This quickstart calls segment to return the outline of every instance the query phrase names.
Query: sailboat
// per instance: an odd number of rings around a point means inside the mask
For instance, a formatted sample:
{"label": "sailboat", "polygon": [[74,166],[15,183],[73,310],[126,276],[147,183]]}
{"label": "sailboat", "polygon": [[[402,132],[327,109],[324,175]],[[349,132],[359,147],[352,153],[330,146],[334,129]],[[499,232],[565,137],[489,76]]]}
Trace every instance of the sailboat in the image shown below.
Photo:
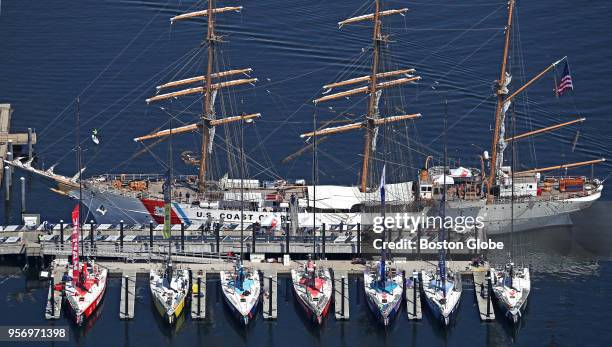
{"label": "sailboat", "polygon": [[[446,266],[446,249],[441,247],[438,254],[438,264],[435,271],[428,271],[424,270],[421,272],[423,293],[426,301],[430,309],[438,321],[442,322],[446,327],[450,324],[452,316],[456,311],[459,305],[462,291],[461,279],[459,274],[454,273]],[[446,126],[446,113],[445,111],[444,126],[444,156],[443,179],[444,185],[440,207],[441,226],[439,227],[438,242],[443,245],[446,237],[445,222],[446,215],[445,211],[447,187],[446,172],[447,154],[446,135],[447,131]]]}
{"label": "sailboat", "polygon": [[189,274],[187,269],[174,269],[170,258],[168,259],[160,269],[150,269],[150,288],[154,304],[157,310],[162,317],[164,321],[171,325],[176,323],[181,315],[184,308],[189,286]]}
{"label": "sailboat", "polygon": [[[66,282],[64,292],[69,314],[77,325],[81,326],[95,312],[103,298],[105,293],[108,270],[97,265],[93,259],[89,259],[80,265],[79,240],[79,235],[81,232],[81,211],[80,206],[81,198],[78,203],[74,208],[71,215],[73,226],[71,237],[72,256],[72,277],[70,281]],[[79,119],[78,98],[77,101],[77,165],[81,174],[82,170],[82,162],[79,132],[80,123]],[[79,185],[81,181],[79,176]]]}
{"label": "sailboat", "polygon": [[[233,271],[220,271],[221,286],[224,299],[236,318],[245,326],[254,319],[257,310],[261,295],[261,285],[259,272],[252,268],[245,267],[243,263],[244,259],[244,232],[245,228],[244,217],[244,179],[240,178],[240,257],[236,259]],[[244,124],[253,121],[249,119],[242,119],[240,125],[240,165],[241,177],[244,177],[245,168],[244,145]]]}
{"label": "sailboat", "polygon": [[171,325],[177,322],[183,311],[189,287],[189,273],[187,269],[173,269],[171,257],[171,221],[170,208],[172,197],[171,183],[172,179],[172,140],[170,140],[169,153],[169,167],[166,176],[166,180],[163,186],[165,203],[163,237],[168,240],[168,254],[166,260],[160,269],[150,269],[150,288],[153,302],[159,314],[163,317],[164,321]]}
{"label": "sailboat", "polygon": [[[403,275],[392,268],[386,269],[391,263],[387,261],[386,250],[381,247],[381,259],[377,262],[377,266],[366,268],[364,271],[364,287],[367,304],[379,322],[385,326],[389,326],[401,308],[402,297],[404,288]],[[380,190],[382,205],[381,209],[384,221],[385,209],[385,166],[383,166],[380,186]],[[383,228],[382,238],[385,240],[385,231]]]}
{"label": "sailboat", "polygon": [[[517,324],[521,318],[526,307],[531,288],[531,284],[530,271],[529,267],[515,265],[513,257],[515,248],[513,235],[514,223],[511,222],[511,241],[509,258],[505,265],[500,269],[490,268],[490,275],[492,283],[492,288],[495,300],[506,318],[508,318],[513,324]],[[514,184],[515,179],[514,174],[515,158],[516,156],[514,142],[511,147],[512,156],[511,163],[512,167],[511,184],[511,221],[514,220],[514,207],[515,191]],[[513,110],[512,124],[514,128],[515,122],[515,112]]]}
{"label": "sailboat", "polygon": [[[321,325],[327,314],[332,301],[333,288],[332,281],[329,269],[322,267],[318,267],[313,259],[309,257],[308,261],[299,267],[291,270],[291,275],[295,296],[298,302],[312,322]],[[316,143],[314,143],[313,154],[313,239],[313,256],[316,256],[316,180],[317,172]],[[316,115],[313,121],[316,127]]]}
{"label": "sailboat", "polygon": [[76,324],[80,326],[95,312],[103,298],[105,293],[108,270],[97,265],[94,260],[90,259],[80,264],[79,259],[79,232],[80,228],[79,223],[79,206],[77,205],[72,212],[73,228],[71,239],[72,249],[72,279],[65,284],[65,299],[68,304],[68,312]]}

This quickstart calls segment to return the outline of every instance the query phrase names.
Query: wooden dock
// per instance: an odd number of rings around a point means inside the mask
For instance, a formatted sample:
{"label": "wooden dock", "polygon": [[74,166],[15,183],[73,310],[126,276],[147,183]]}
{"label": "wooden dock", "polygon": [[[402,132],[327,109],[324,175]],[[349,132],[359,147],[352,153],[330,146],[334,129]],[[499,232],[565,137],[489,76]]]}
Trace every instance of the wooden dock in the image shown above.
{"label": "wooden dock", "polygon": [[406,280],[405,283],[405,294],[406,308],[407,316],[409,320],[422,320],[422,309],[420,296],[421,284],[422,284],[419,278],[417,270],[411,273],[406,272],[405,275]]}
{"label": "wooden dock", "polygon": [[476,298],[478,304],[479,314],[481,321],[494,321],[495,317],[492,300],[491,302],[492,293],[488,293],[488,286],[486,282],[486,275],[487,271],[474,271],[473,275],[475,290],[474,290]]}
{"label": "wooden dock", "polygon": [[336,320],[349,320],[349,291],[348,284],[349,280],[347,271],[333,271],[334,287],[334,296],[335,316]]}
{"label": "wooden dock", "polygon": [[[0,104],[0,159],[4,160],[7,159],[7,154],[13,145],[28,145],[28,155],[32,156],[32,145],[36,144],[36,133],[29,129],[27,133],[10,133],[10,127],[13,110],[10,104]],[[4,171],[0,169],[0,180],[2,179]],[[4,163],[2,163],[2,168],[4,167]]]}
{"label": "wooden dock", "polygon": [[122,320],[126,320],[133,319],[134,317],[135,296],[136,290],[136,271],[123,271],[122,275],[121,296],[120,303],[119,318]]}
{"label": "wooden dock", "polygon": [[277,272],[263,272],[263,282],[264,286],[263,305],[262,312],[263,310],[263,318],[266,320],[276,320],[278,312],[277,309],[277,303],[278,281]]}
{"label": "wooden dock", "polygon": [[48,320],[56,320],[60,319],[63,299],[63,290],[56,290],[56,285],[61,284],[63,275],[64,267],[58,262],[54,262],[54,263],[51,269],[50,278],[53,279],[49,281],[49,286],[48,293],[47,302],[45,310],[45,318]]}
{"label": "wooden dock", "polygon": [[191,301],[191,319],[198,320],[205,319],[206,315],[206,272],[201,270],[194,273],[191,269],[190,269],[192,282]]}

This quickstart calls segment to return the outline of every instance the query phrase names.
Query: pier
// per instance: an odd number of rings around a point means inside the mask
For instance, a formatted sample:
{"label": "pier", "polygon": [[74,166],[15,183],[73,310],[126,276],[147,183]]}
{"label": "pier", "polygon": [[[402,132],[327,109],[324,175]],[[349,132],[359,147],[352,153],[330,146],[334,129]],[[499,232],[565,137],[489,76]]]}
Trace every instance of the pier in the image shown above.
{"label": "pier", "polygon": [[[11,133],[10,129],[11,127],[11,121],[13,110],[10,104],[0,104],[0,159],[5,160],[13,160],[15,156],[15,148],[12,146],[27,146],[27,150],[28,158],[32,158],[33,154],[33,146],[37,140],[36,134],[30,127],[26,133]],[[0,182],[2,182],[3,175],[6,169],[0,171]],[[12,172],[13,168],[9,168],[7,171]],[[5,167],[3,161],[1,167]],[[8,180],[10,183],[11,179],[9,176]]]}
{"label": "pier", "polygon": [[[107,269],[109,277],[121,276],[121,288],[119,316],[121,320],[133,319],[136,288],[136,277],[140,274],[148,276],[151,269],[156,266],[156,262],[139,263],[98,260],[97,265]],[[300,266],[300,262],[292,261],[285,264],[254,261],[247,261],[244,265],[260,272],[263,286],[262,315],[265,320],[278,320],[277,302],[278,298],[278,274],[290,274],[292,268]],[[179,267],[189,269],[191,273],[191,300],[190,318],[196,320],[206,319],[206,279],[208,273],[216,273],[231,264],[226,259],[211,258],[205,263],[187,262],[180,264]],[[366,266],[343,260],[327,260],[326,264],[332,271],[334,290],[334,315],[336,320],[348,320],[350,316],[349,285],[349,275],[362,275]],[[420,290],[421,283],[418,272],[436,265],[430,261],[411,261],[397,258],[395,264],[397,271],[404,271],[407,285],[404,296],[408,320],[422,320],[422,313]],[[468,276],[473,276],[479,315],[483,321],[495,320],[492,302],[487,292],[482,296],[481,283],[487,288],[485,277],[488,267],[473,267],[469,261],[454,261],[449,267],[452,271]],[[62,305],[62,292],[57,290],[56,284],[61,284],[62,275],[66,270],[66,260],[53,260],[45,315],[46,319],[59,319]]]}
{"label": "pier", "polygon": [[488,271],[473,271],[472,274],[473,274],[474,284],[475,290],[474,290],[478,306],[481,321],[494,321],[495,317],[492,300],[492,292],[491,287],[490,280],[488,276]]}
{"label": "pier", "polygon": [[422,288],[422,283],[418,272],[416,269],[412,272],[404,272],[405,284],[405,296],[406,308],[407,316],[409,320],[422,320],[422,315],[421,300],[420,295]]}
{"label": "pier", "polygon": [[120,304],[119,317],[122,320],[126,320],[133,319],[134,317],[135,291],[136,293],[136,271],[133,269],[128,269],[121,274],[122,279]]}
{"label": "pier", "polygon": [[348,275],[348,271],[339,270],[333,271],[334,285],[334,290],[335,316],[336,320],[349,320],[349,304]]}
{"label": "pier", "polygon": [[206,272],[200,270],[193,274],[193,270],[190,270],[191,284],[192,288],[191,293],[191,309],[190,313],[192,319],[197,320],[205,319],[206,315]]}
{"label": "pier", "polygon": [[45,311],[45,319],[50,320],[56,320],[60,319],[62,306],[63,297],[63,293],[60,287],[57,287],[57,284],[61,286],[62,282],[63,272],[67,262],[63,261],[56,260],[52,266],[49,275],[49,286],[47,299]]}
{"label": "pier", "polygon": [[263,298],[263,315],[264,319],[269,320],[277,320],[277,303],[278,281],[278,277],[277,272],[269,271],[267,272],[263,272],[264,293]]}

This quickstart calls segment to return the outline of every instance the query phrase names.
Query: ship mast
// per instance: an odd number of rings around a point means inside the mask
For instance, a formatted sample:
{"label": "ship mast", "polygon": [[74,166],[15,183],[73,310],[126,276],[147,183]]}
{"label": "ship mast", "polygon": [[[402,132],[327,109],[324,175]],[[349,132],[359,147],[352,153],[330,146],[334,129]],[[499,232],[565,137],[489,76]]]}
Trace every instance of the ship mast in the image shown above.
{"label": "ship mast", "polygon": [[364,148],[362,169],[361,182],[361,191],[366,193],[370,157],[374,128],[373,120],[377,115],[377,74],[379,62],[379,57],[381,34],[380,9],[380,0],[375,0],[375,6],[373,32],[372,41],[373,45],[372,62],[370,80],[370,93],[367,118],[366,119],[366,128],[364,134]]}
{"label": "ship mast", "polygon": [[[198,131],[202,131],[201,155],[199,164],[198,181],[198,186],[201,197],[205,193],[208,154],[211,150],[215,127],[235,122],[242,122],[259,117],[259,113],[230,116],[223,115],[217,119],[214,106],[216,93],[221,89],[257,82],[257,78],[250,78],[251,68],[245,68],[214,72],[216,44],[221,41],[215,33],[215,14],[230,12],[238,12],[242,11],[242,6],[214,7],[215,1],[209,0],[207,9],[178,15],[171,18],[171,22],[186,20],[199,17],[208,17],[206,38],[207,46],[207,67],[205,75],[196,76],[174,81],[167,82],[157,86],[157,94],[147,99],[147,103],[156,102],[189,95],[201,94],[203,99],[203,111],[199,122],[178,127],[164,130],[134,138],[136,142],[184,133]],[[180,90],[159,94],[161,90],[187,85],[191,85],[195,83],[202,83],[201,85]],[[221,78],[231,77],[236,75],[244,75],[248,78],[218,81]]]}
{"label": "ship mast", "polygon": [[[381,32],[382,17],[398,14],[403,15],[407,12],[407,8],[388,10],[381,10],[380,0],[374,0],[374,13],[354,17],[338,22],[339,27],[353,23],[365,21],[373,21],[372,41],[373,47],[370,75],[354,78],[325,85],[326,94],[334,88],[349,86],[362,83],[368,83],[367,85],[323,96],[314,100],[314,104],[361,94],[369,94],[367,114],[364,121],[341,126],[318,129],[300,135],[300,137],[313,137],[340,133],[355,130],[364,129],[364,145],[360,189],[363,193],[367,191],[369,167],[375,138],[375,130],[381,125],[420,117],[420,114],[414,114],[394,116],[383,118],[379,117],[378,106],[378,101],[382,90],[392,87],[415,82],[420,80],[420,76],[413,76],[415,69],[405,69],[383,72],[378,72],[380,61],[380,45],[383,39]],[[379,83],[379,79],[385,80]]]}
{"label": "ship mast", "polygon": [[208,53],[207,70],[205,83],[204,104],[204,111],[202,117],[202,121],[203,127],[202,132],[201,155],[199,166],[199,172],[198,176],[199,180],[199,190],[200,194],[203,194],[205,190],[206,170],[207,168],[206,164],[207,160],[208,145],[210,136],[210,127],[206,124],[207,120],[211,119],[214,112],[214,106],[211,101],[212,99],[211,91],[214,55],[215,47],[214,18],[214,0],[208,0],[208,18],[207,33]]}
{"label": "ship mast", "polygon": [[507,94],[506,81],[507,74],[506,70],[507,66],[511,33],[515,0],[510,0],[508,10],[508,19],[506,27],[505,40],[502,61],[500,78],[498,82],[497,97],[497,101],[495,115],[495,125],[491,151],[490,171],[487,186],[487,200],[489,204],[493,201],[493,197],[491,193],[491,187],[495,184],[497,176],[501,163],[498,166],[498,151],[503,151],[500,141],[500,134],[503,123],[503,109],[505,102],[504,96]]}

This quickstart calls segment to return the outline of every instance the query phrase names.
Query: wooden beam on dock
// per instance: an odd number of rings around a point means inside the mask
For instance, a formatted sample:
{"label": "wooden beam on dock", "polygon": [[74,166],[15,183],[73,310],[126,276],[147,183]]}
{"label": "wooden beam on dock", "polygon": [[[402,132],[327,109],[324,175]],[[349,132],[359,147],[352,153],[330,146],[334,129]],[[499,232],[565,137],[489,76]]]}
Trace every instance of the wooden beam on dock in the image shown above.
{"label": "wooden beam on dock", "polygon": [[135,291],[136,293],[136,271],[128,270],[122,273],[121,297],[120,302],[119,318],[122,320],[126,320],[133,319],[134,317]]}
{"label": "wooden beam on dock", "polygon": [[191,302],[191,319],[198,320],[205,319],[206,315],[206,272],[201,270],[196,272],[191,271],[192,273],[191,277],[192,281]]}
{"label": "wooden beam on dock", "polygon": [[263,272],[264,295],[263,296],[263,318],[266,320],[276,320],[278,312],[277,309],[277,303],[278,281],[277,272],[276,271],[272,272]]}
{"label": "wooden beam on dock", "polygon": [[405,293],[406,309],[407,315],[409,320],[422,320],[422,311],[420,295],[421,283],[418,274],[419,273],[416,269],[413,273],[405,272]]}
{"label": "wooden beam on dock", "polygon": [[348,278],[348,271],[333,271],[334,289],[334,296],[335,316],[336,320],[349,320],[349,301]]}
{"label": "wooden beam on dock", "polygon": [[473,275],[475,290],[474,290],[476,298],[478,304],[479,314],[481,321],[494,321],[495,317],[492,300],[491,301],[492,291],[490,294],[488,291],[488,286],[485,279],[486,277],[487,271],[483,269],[483,271],[473,271]]}

